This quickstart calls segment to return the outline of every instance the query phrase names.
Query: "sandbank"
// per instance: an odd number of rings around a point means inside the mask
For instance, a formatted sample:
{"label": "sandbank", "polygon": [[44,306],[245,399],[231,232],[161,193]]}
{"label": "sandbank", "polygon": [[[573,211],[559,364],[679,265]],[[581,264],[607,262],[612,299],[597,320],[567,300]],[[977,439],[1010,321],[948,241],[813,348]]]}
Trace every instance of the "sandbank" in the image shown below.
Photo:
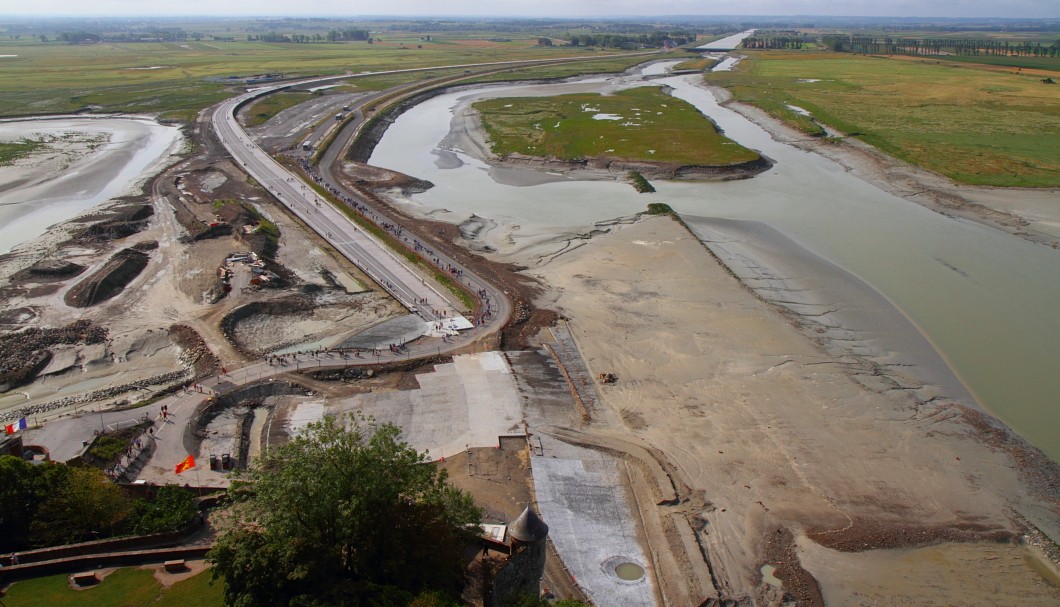
{"label": "sandbank", "polygon": [[161,125],[145,119],[107,117],[103,118],[65,117],[45,120],[0,121],[0,140],[34,139],[46,142],[43,149],[0,169],[0,252],[4,252],[45,232],[49,226],[66,220],[110,199],[134,193],[142,183],[169,160],[181,140],[179,129]]}
{"label": "sandbank", "polygon": [[[549,287],[539,302],[566,316],[592,374],[615,373],[618,383],[598,386],[606,408],[582,433],[604,440],[621,437],[654,448],[668,464],[676,487],[686,486],[690,502],[684,513],[708,555],[721,591],[729,596],[768,595],[759,567],[766,561],[767,538],[778,526],[822,542],[861,537],[866,548],[938,537],[957,529],[972,529],[970,536],[1015,537],[1020,532],[1010,513],[1018,512],[1053,537],[1058,537],[1055,486],[1035,486],[1004,449],[987,449],[974,430],[948,401],[923,402],[904,391],[870,388],[851,377],[851,367],[823,350],[786,316],[744,287],[681,225],[667,218],[653,218],[622,226],[531,272]],[[1036,597],[1043,606],[1056,598],[1057,588],[1032,584],[1010,591]],[[934,579],[948,591],[969,581],[939,568]],[[677,514],[667,506],[642,507],[642,516],[668,519]],[[971,583],[1005,585],[1009,579],[1001,573]],[[1044,478],[1056,478],[1056,465],[1044,460]],[[648,535],[654,551],[668,540]]]}

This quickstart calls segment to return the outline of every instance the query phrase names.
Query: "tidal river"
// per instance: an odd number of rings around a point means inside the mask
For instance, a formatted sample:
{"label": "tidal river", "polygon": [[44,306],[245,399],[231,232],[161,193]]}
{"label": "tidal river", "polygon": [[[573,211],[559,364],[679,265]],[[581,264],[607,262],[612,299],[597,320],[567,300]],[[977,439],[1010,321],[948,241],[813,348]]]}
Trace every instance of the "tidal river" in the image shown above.
{"label": "tidal river", "polygon": [[463,154],[453,134],[461,120],[453,118],[472,96],[525,96],[591,90],[605,91],[635,83],[629,78],[594,79],[568,85],[499,87],[448,94],[425,102],[402,115],[386,134],[369,162],[432,181],[437,187],[406,200],[409,210],[453,222],[467,221],[482,228],[477,238],[503,255],[543,259],[564,247],[570,236],[590,231],[597,222],[642,211],[648,202],[668,202],[742,276],[767,280],[793,291],[808,290],[807,301],[834,305],[830,311],[877,362],[919,366],[918,376],[936,389],[923,392],[967,402],[974,399],[1055,460],[1060,459],[1060,289],[1060,252],[974,223],[948,218],[882,191],[849,174],[832,161],[773,140],[764,130],[736,113],[719,106],[710,92],[697,86],[699,75],[657,80],[710,116],[731,138],[772,158],[777,165],[753,179],[718,183],[653,182],[659,192],[648,198],[623,183],[566,180],[558,176],[516,179]]}
{"label": "tidal river", "polygon": [[0,121],[0,142],[30,140],[44,143],[32,155],[0,168],[0,254],[5,252],[46,232],[50,226],[67,220],[112,198],[133,193],[133,188],[160,167],[160,163],[182,140],[177,127],[164,126],[150,119],[120,118],[63,117],[45,119]]}

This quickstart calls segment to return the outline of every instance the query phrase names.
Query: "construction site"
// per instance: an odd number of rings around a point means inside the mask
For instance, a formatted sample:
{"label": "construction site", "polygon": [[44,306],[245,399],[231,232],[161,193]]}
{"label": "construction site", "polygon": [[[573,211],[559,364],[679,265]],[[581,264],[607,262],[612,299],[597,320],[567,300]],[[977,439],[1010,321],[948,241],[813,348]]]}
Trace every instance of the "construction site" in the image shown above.
{"label": "construction site", "polygon": [[[144,183],[142,193],[113,201],[0,258],[4,307],[0,314],[0,415],[6,424],[26,417],[29,427],[3,448],[39,459],[78,462],[100,436],[125,430],[131,445],[105,472],[125,486],[187,485],[206,494],[229,487],[234,472],[326,416],[394,424],[485,511],[484,553],[539,581],[545,596],[578,598],[596,605],[853,605],[892,596],[911,604],[987,604],[996,597],[996,563],[1005,565],[1005,604],[1054,605],[1060,591],[1037,572],[1057,562],[1056,465],[974,409],[949,401],[920,402],[913,393],[893,391],[857,361],[830,353],[797,318],[752,293],[681,223],[666,215],[626,214],[573,237],[565,231],[545,244],[562,252],[545,256],[532,246],[499,255],[470,222],[440,221],[413,208],[407,197],[432,185],[412,176],[341,159],[323,168],[304,168],[322,139],[355,130],[358,103],[368,97],[320,88],[318,94],[255,128],[221,131],[209,110],[184,134],[191,149]],[[95,544],[75,554],[31,550],[3,563],[6,577],[133,561],[128,544]],[[216,535],[209,516],[204,527],[135,549],[198,564]],[[367,240],[404,244],[391,256],[415,278],[391,279],[342,252]],[[305,183],[247,175],[266,155]],[[230,107],[234,121],[245,120],[250,98]],[[485,605],[491,592],[478,589],[467,601]],[[190,454],[198,464],[191,471],[174,470]],[[245,162],[229,153],[234,145],[248,150]],[[337,209],[353,193],[360,202]],[[400,262],[408,250],[421,262]]]}

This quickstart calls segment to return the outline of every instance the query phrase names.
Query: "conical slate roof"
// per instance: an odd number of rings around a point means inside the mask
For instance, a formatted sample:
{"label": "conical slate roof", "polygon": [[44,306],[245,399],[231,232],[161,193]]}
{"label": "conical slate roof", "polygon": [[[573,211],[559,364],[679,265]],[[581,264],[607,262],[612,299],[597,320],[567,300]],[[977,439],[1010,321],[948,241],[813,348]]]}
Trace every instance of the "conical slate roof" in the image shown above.
{"label": "conical slate roof", "polygon": [[528,505],[517,519],[509,524],[508,531],[509,535],[514,539],[523,542],[534,542],[542,540],[547,537],[548,531],[548,527],[534,511]]}

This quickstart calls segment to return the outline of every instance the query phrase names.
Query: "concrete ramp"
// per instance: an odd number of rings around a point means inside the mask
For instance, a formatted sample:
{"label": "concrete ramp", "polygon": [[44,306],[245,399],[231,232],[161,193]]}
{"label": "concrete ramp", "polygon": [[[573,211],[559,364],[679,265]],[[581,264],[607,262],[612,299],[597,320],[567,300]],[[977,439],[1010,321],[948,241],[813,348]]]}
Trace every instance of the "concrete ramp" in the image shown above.
{"label": "concrete ramp", "polygon": [[542,518],[549,526],[551,540],[570,572],[595,605],[611,605],[627,607],[653,607],[656,603],[647,559],[638,541],[633,512],[623,482],[623,472],[614,458],[588,449],[578,449],[580,459],[563,459],[551,457],[531,457],[537,504]]}
{"label": "concrete ramp", "polygon": [[431,458],[449,457],[470,447],[496,447],[499,436],[522,432],[521,405],[515,380],[505,358],[499,351],[456,356],[452,363],[437,365],[434,372],[416,375],[420,388],[416,390],[361,394],[334,405],[335,409],[343,411],[360,411],[381,423],[390,422],[401,428],[405,440],[418,451],[429,450]]}

